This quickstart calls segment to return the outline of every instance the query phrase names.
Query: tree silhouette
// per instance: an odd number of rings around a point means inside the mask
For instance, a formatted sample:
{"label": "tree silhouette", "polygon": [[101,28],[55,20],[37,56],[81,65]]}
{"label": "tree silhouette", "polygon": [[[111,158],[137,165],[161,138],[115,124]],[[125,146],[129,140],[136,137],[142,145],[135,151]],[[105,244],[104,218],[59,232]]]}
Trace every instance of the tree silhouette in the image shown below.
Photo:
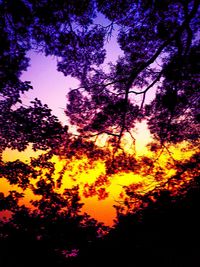
{"label": "tree silhouette", "polygon": [[[86,0],[82,1],[20,0],[11,1],[1,0],[0,5],[0,121],[0,177],[5,179],[12,185],[16,185],[23,191],[13,190],[8,194],[0,193],[0,211],[10,211],[10,220],[0,222],[0,250],[3,266],[27,266],[29,261],[40,266],[54,264],[58,266],[100,266],[107,260],[107,265],[120,263],[130,267],[135,261],[135,266],[150,265],[147,259],[142,259],[142,255],[146,252],[154,266],[175,266],[180,259],[174,255],[174,249],[185,251],[192,257],[192,251],[189,244],[195,242],[199,236],[198,218],[199,186],[199,117],[199,48],[199,0],[154,1],[138,0],[112,1]],[[105,237],[109,229],[86,214],[81,214],[82,205],[78,185],[61,191],[64,173],[70,167],[70,163],[85,157],[90,164],[103,159],[105,166],[105,174],[99,176],[93,184],[85,183],[83,193],[85,197],[97,195],[100,200],[109,196],[105,186],[110,183],[108,177],[121,172],[153,177],[156,186],[147,190],[142,183],[125,186],[120,203],[116,204],[117,218],[114,229]],[[57,67],[65,76],[69,75],[79,80],[79,87],[69,89],[65,112],[70,120],[70,124],[76,126],[77,135],[69,132],[70,125],[64,126],[52,113],[51,109],[37,98],[27,106],[22,103],[21,96],[27,91],[33,89],[30,81],[21,81],[21,74],[29,67],[29,59],[26,53],[31,50],[56,57],[58,62]],[[124,147],[125,138],[134,147],[135,141],[133,132],[138,122],[146,122],[154,140],[148,146],[148,155],[138,157],[134,152],[128,153]],[[43,154],[25,163],[19,160],[8,162],[2,161],[2,154],[7,148],[23,151],[31,144],[33,150],[43,150]],[[106,55],[106,46],[114,36],[122,52],[116,61],[105,65]],[[175,159],[170,148],[182,146],[182,150],[193,152],[187,159]],[[28,189],[36,196],[31,202],[30,208],[19,203]],[[56,172],[53,156],[67,161],[55,180]],[[106,145],[102,149],[95,140],[101,136],[106,136]],[[173,254],[172,259],[163,260],[164,255],[161,249],[166,249],[166,253]],[[149,94],[156,94],[152,101],[148,101]],[[195,262],[186,261],[188,266],[195,266]],[[162,166],[159,161],[162,156],[166,159]],[[175,170],[171,176],[166,173],[169,169]],[[156,255],[153,249],[159,250]],[[184,264],[184,256],[180,263]],[[152,255],[158,257],[155,261]]]}

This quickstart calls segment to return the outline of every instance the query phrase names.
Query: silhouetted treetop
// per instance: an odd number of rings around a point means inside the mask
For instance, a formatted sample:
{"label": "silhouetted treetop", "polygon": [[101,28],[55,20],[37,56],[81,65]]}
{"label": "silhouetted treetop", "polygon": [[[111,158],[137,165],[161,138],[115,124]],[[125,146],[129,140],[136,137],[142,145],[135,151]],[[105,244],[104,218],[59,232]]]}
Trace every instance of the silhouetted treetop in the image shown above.
{"label": "silhouetted treetop", "polygon": [[[129,266],[125,261],[128,250],[131,265],[136,258],[136,266],[144,258],[144,266],[148,266],[144,251],[150,254],[148,245],[153,244],[156,254],[161,242],[164,253],[165,242],[170,245],[178,240],[178,246],[187,245],[199,236],[198,204],[199,200],[199,153],[198,146],[200,127],[200,109],[199,80],[200,45],[199,24],[200,2],[196,0],[121,0],[117,1],[79,0],[0,0],[0,178],[8,182],[8,188],[14,187],[18,189],[0,193],[0,212],[8,211],[10,216],[7,222],[0,219],[0,252],[1,263],[5,261],[5,266],[27,266],[27,261],[39,266],[85,266],[102,266],[108,258],[117,263],[121,256],[122,266]],[[30,65],[28,57],[30,50],[57,58],[57,69],[65,75],[76,78],[79,83],[78,88],[70,88],[67,93],[66,114],[70,122],[69,126],[64,126],[45,103],[36,98],[28,106],[22,102],[22,95],[33,88],[30,81],[23,81],[21,77]],[[109,187],[116,174],[124,174],[128,177],[140,176],[141,181],[126,185],[120,185],[122,190],[116,203],[117,219],[114,229],[104,238],[109,229],[86,214],[81,213],[82,203],[80,192],[84,198],[97,196],[99,201],[109,197]],[[138,122],[146,121],[153,138],[146,155],[138,157],[133,149],[127,152],[125,148],[125,140],[135,145],[134,132]],[[23,151],[31,144],[33,150],[43,150],[43,154],[26,162],[18,160],[4,162],[1,155],[7,148]],[[97,165],[100,170],[98,177],[90,182],[90,169]],[[23,203],[23,197],[29,193],[34,195],[27,208]],[[116,59],[107,64],[109,44]],[[79,184],[76,176],[85,171],[85,181]],[[108,141],[103,148],[98,145],[100,135]],[[183,224],[188,231],[183,237],[179,226]],[[70,125],[75,125],[78,134],[69,132]],[[71,188],[65,175],[74,182]],[[184,150],[189,152],[184,159],[181,154]],[[73,169],[73,164],[77,168],[71,175],[68,171]],[[100,255],[101,259],[97,264],[96,255]],[[141,249],[140,254],[136,255],[140,245]],[[181,210],[182,203],[185,210]]]}
{"label": "silhouetted treetop", "polygon": [[[88,69],[81,80],[80,87],[69,92],[68,104],[66,114],[71,118],[71,122],[79,127],[81,133],[85,131],[91,134],[100,134],[104,133],[117,136],[119,144],[123,134],[134,127],[135,123],[143,119],[147,119],[150,130],[161,142],[177,142],[185,139],[194,140],[198,138],[199,94],[198,90],[199,84],[199,31],[199,19],[197,15],[199,11],[199,1],[166,1],[162,3],[158,1],[113,1],[106,2],[102,1],[97,4],[98,11],[103,13],[112,25],[113,34],[117,35],[117,41],[123,53],[118,58],[116,63],[110,63],[109,70],[104,71],[103,67],[98,68],[94,66],[92,70]],[[145,107],[146,96],[152,88],[156,91],[156,97],[154,101]],[[138,95],[142,98],[138,104]],[[109,34],[110,27],[107,31]]]}
{"label": "silhouetted treetop", "polygon": [[[79,130],[81,134],[92,135],[106,134],[116,138],[116,145],[120,146],[122,137],[134,127],[136,122],[146,119],[152,133],[162,142],[177,142],[186,139],[193,140],[197,139],[199,115],[198,91],[199,83],[199,26],[200,20],[197,15],[199,11],[199,1],[195,0],[160,1],[109,1],[71,1],[47,1],[18,0],[16,1],[0,1],[0,33],[1,37],[0,54],[1,84],[0,83],[2,115],[6,117],[13,105],[20,102],[20,94],[32,88],[30,82],[21,82],[20,74],[28,68],[27,50],[33,49],[58,58],[58,70],[79,80],[80,86],[69,91],[66,115],[70,117],[71,121]],[[114,36],[122,52],[118,59],[107,66],[103,65],[106,57],[106,46]],[[155,101],[147,104],[148,96],[153,88],[152,95],[156,91]],[[25,109],[19,109],[18,113],[23,113]],[[115,53],[115,46],[112,51]]]}

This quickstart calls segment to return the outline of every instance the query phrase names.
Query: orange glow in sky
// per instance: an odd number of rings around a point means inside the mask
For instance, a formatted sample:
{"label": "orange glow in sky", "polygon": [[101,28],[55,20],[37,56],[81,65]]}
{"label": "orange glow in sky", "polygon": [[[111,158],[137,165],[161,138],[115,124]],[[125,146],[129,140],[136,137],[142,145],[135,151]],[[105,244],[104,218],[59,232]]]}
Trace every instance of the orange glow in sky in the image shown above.
{"label": "orange glow in sky", "polygon": [[[62,180],[61,186],[54,189],[61,194],[66,188],[71,188],[76,185],[79,185],[79,192],[81,197],[81,201],[84,205],[81,212],[86,212],[94,218],[105,223],[107,225],[112,225],[116,216],[116,212],[113,206],[125,199],[125,191],[124,186],[135,185],[136,192],[143,194],[155,188],[161,181],[155,179],[154,173],[150,174],[145,173],[147,166],[141,167],[140,172],[125,171],[127,172],[120,171],[111,175],[106,175],[106,168],[104,159],[92,162],[85,156],[78,159],[75,156],[73,160],[65,159],[61,159],[57,156],[53,156],[51,160],[49,160],[55,164],[55,171],[53,175],[54,181],[57,181],[60,176],[61,171],[64,170]],[[36,157],[43,152],[42,151],[34,152],[30,146],[23,152],[18,152],[14,150],[6,150],[3,154],[3,161],[13,161],[17,159],[28,163],[31,157]],[[162,177],[162,182],[168,179],[175,174],[175,168],[168,169],[168,166],[170,158],[167,153],[163,153],[158,159],[156,164],[164,170]],[[183,149],[186,145],[184,143],[176,147],[169,147],[174,160],[180,160],[190,158],[194,151],[188,151]],[[16,190],[22,193],[22,189],[16,186],[11,186],[6,179],[0,179],[0,189],[6,194],[8,194],[9,190]],[[30,207],[29,201],[37,198],[30,189],[26,189],[24,193],[24,198],[20,199],[20,203]],[[143,145],[140,150],[138,144],[137,154],[138,160],[143,155],[147,156],[151,159],[155,157],[155,153],[145,150],[145,146]],[[143,137],[148,134],[145,131]],[[141,144],[143,139],[141,137],[140,144]],[[35,184],[35,180],[30,183]],[[130,149],[128,153],[132,153]]]}
{"label": "orange glow in sky", "polygon": [[[116,171],[116,173],[111,175],[106,174],[105,159],[91,162],[84,154],[82,158],[69,160],[64,158],[60,159],[57,155],[50,160],[55,163],[55,171],[53,175],[54,180],[57,181],[63,169],[62,186],[54,189],[61,193],[66,188],[70,188],[75,185],[79,185],[79,191],[81,196],[81,200],[84,204],[82,211],[87,213],[99,221],[101,221],[108,225],[112,225],[116,214],[114,206],[119,201],[123,201],[125,197],[125,191],[124,186],[137,185],[135,190],[142,194],[155,188],[161,181],[155,180],[155,172],[151,175],[147,173],[145,163],[138,172],[128,171]],[[23,103],[27,104],[36,97],[42,100],[42,103],[47,103],[54,113],[60,120],[63,124],[67,124],[67,119],[64,112],[66,104],[66,97],[68,89],[78,87],[77,81],[56,71],[56,60],[51,58],[46,58],[39,54],[35,54],[31,52],[31,70],[23,74],[22,80],[31,80],[34,90],[26,93],[23,97]],[[156,155],[156,153],[148,151],[146,145],[154,140],[148,130],[145,122],[136,125],[136,129],[132,133],[136,141],[133,147],[133,141],[130,136],[126,136],[123,143],[126,154],[134,155],[138,161],[143,156],[149,157],[152,161],[156,159],[156,168],[162,168],[163,172],[162,181],[169,179],[175,173],[175,169],[168,167],[169,162],[190,158],[195,151],[189,151],[182,149],[188,145],[183,142],[182,144],[169,147],[170,155],[166,150],[160,155]],[[14,150],[6,149],[3,153],[3,161],[14,161],[18,159],[28,164],[31,157],[36,157],[43,153],[43,151],[34,152],[30,145],[25,151],[21,152]],[[11,190],[23,191],[17,185],[11,186],[6,179],[2,178],[0,181],[0,189],[6,194]],[[24,198],[20,199],[20,204],[31,206],[29,200],[37,198],[29,188],[24,191]],[[102,137],[97,140],[97,144],[103,148],[105,139]],[[153,98],[154,94],[148,96],[149,100]],[[31,181],[33,184],[37,181]]]}

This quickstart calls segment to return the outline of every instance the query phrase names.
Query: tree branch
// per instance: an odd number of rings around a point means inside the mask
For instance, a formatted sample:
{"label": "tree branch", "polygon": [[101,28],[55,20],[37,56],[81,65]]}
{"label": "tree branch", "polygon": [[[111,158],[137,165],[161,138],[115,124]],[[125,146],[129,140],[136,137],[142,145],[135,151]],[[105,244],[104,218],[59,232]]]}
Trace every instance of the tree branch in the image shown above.
{"label": "tree branch", "polygon": [[[185,20],[175,33],[159,47],[153,56],[139,67],[135,70],[134,68],[131,73],[128,81],[126,87],[124,101],[125,105],[125,109],[122,118],[122,124],[121,129],[119,135],[119,140],[117,146],[118,148],[120,144],[120,143],[125,127],[126,118],[128,102],[129,91],[134,81],[141,72],[154,62],[166,47],[174,40],[175,40],[178,35],[186,28],[187,28],[189,23],[197,11],[199,6],[199,2],[200,1],[196,0],[194,1],[194,5],[191,11],[188,15]],[[151,87],[154,85],[150,85]]]}

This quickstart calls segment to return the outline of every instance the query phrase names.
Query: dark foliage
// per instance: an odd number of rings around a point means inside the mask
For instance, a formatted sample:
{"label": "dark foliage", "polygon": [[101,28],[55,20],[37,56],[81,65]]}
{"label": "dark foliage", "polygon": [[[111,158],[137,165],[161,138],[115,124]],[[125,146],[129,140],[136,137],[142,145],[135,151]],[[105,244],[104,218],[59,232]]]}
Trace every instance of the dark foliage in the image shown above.
{"label": "dark foliage", "polygon": [[199,266],[198,252],[200,247],[199,244],[200,233],[199,228],[199,205],[200,201],[199,196],[199,178],[194,182],[191,183],[186,194],[182,197],[171,197],[169,190],[160,191],[155,202],[148,198],[148,206],[133,214],[129,214],[120,217],[115,228],[111,230],[109,234],[104,238],[85,248],[79,259],[79,266],[129,266],[160,266],[165,267],[170,266]]}

